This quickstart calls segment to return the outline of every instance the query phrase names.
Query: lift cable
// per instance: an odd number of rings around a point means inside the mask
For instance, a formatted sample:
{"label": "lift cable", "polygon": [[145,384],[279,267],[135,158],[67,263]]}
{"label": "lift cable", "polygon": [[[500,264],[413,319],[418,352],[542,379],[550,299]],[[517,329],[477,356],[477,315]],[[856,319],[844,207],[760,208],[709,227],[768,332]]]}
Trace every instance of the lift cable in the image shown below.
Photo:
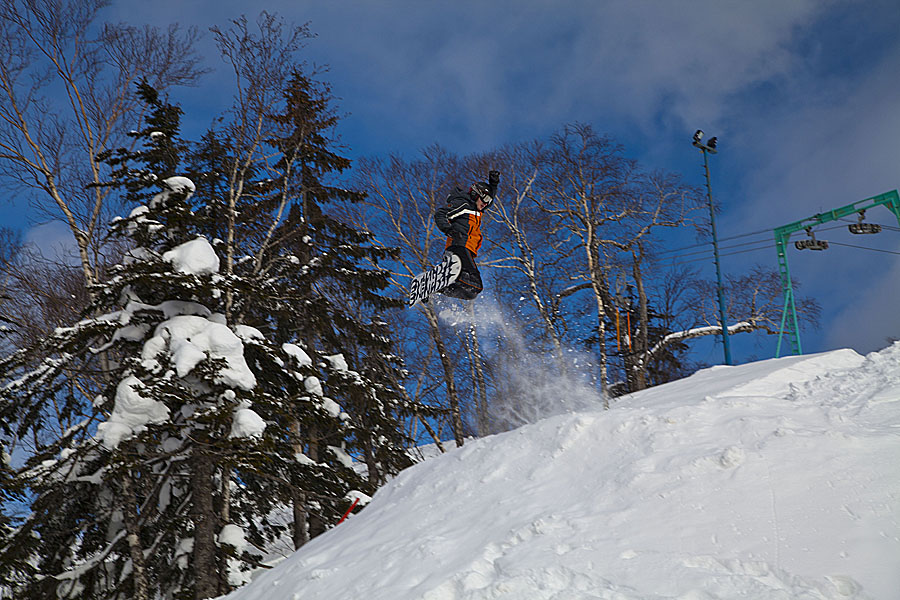
{"label": "lift cable", "polygon": [[888,250],[866,247],[838,242],[830,242],[830,244],[866,250],[897,255],[900,255],[900,252]]}
{"label": "lift cable", "polygon": [[[670,256],[655,257],[647,261],[653,263],[658,263],[687,258],[693,256],[702,255],[701,258],[691,260],[704,260],[710,256],[711,248],[705,248],[698,251]],[[723,246],[718,249],[722,252],[745,246],[759,244],[765,244],[757,248],[751,249],[750,251],[763,248],[772,248],[775,244],[767,240],[750,240],[752,241]],[[734,251],[723,255],[737,254]],[[734,237],[729,239],[735,239]]]}
{"label": "lift cable", "polygon": [[[696,262],[700,262],[712,259],[711,250],[711,241],[686,246],[672,249],[659,250],[653,258],[647,258],[647,264],[663,264],[667,266],[676,266]],[[773,248],[775,244],[763,239],[759,239],[730,245],[720,246],[720,256],[729,256]],[[720,238],[720,242],[735,240],[752,236],[771,233],[769,229]],[[896,252],[836,242],[829,242],[833,244],[861,249],[894,254],[900,254]],[[840,224],[827,227],[818,227],[813,231],[825,232],[845,228],[846,224]],[[764,244],[756,247],[731,252],[727,251],[755,244]],[[882,224],[882,229],[900,232],[900,228]],[[691,252],[680,252],[689,249],[700,248]],[[847,219],[841,219],[846,223],[852,222]],[[672,255],[664,256],[668,253],[677,253]]]}
{"label": "lift cable", "polygon": [[[688,253],[683,255],[655,258],[647,261],[652,264],[661,264],[665,266],[677,266],[690,263],[707,261],[712,259],[708,249],[707,251]],[[720,248],[720,256],[732,256],[749,252],[753,252],[761,250],[771,250],[775,245],[771,243],[764,243],[760,240],[737,244]],[[831,241],[830,244],[858,249],[891,254],[900,255],[900,252]],[[754,247],[730,252],[726,251],[748,245],[759,244],[763,244]],[[699,254],[703,255],[696,258],[687,258]],[[836,227],[825,228],[824,230],[840,228]]]}
{"label": "lift cable", "polygon": [[[762,234],[771,234],[772,228],[720,238],[719,241],[723,242],[746,237]],[[658,251],[658,255],[672,252],[679,252],[683,250],[687,250],[704,246],[712,242],[706,241],[682,247],[666,249]],[[835,226],[815,229],[818,231],[826,231],[843,228],[846,225],[833,225]],[[889,225],[882,225],[883,229],[894,231],[900,231],[900,228]],[[840,220],[847,223],[853,223],[848,219],[844,218]]]}
{"label": "lift cable", "polygon": [[[719,239],[719,241],[725,241],[766,233],[771,234],[771,228],[759,231],[731,236]],[[677,248],[662,250],[658,252],[660,253],[676,252],[684,250],[695,248],[707,245],[711,241],[704,241],[706,242],[701,242],[691,245]]]}
{"label": "lift cable", "polygon": [[[747,233],[734,235],[719,239],[719,242],[723,242],[763,234],[771,234],[772,229],[768,229]],[[663,254],[707,246],[711,244],[710,240],[692,245],[678,248],[660,250],[655,254]],[[661,258],[658,260],[665,260],[679,258],[698,254],[708,251],[704,249],[699,251],[691,252],[683,254],[678,254],[674,256]],[[843,224],[829,227],[817,229],[817,231],[828,231],[845,227]],[[742,244],[731,246],[722,246],[719,250],[723,250],[741,245]],[[744,244],[760,243],[764,240],[755,240],[757,241],[745,242]]]}
{"label": "lift cable", "polygon": [[[708,261],[712,261],[712,256],[710,253],[709,255],[697,258],[693,258],[674,262],[668,262],[669,260],[673,260],[678,257],[672,257],[660,259],[652,261],[647,261],[655,264],[659,264],[663,266],[677,266],[697,262]],[[774,244],[769,243],[754,248],[750,248],[728,253],[720,254],[720,256],[729,256],[762,250],[771,250],[774,246]]]}
{"label": "lift cable", "polygon": [[[884,224],[878,224],[884,230],[898,232],[900,232],[900,227]],[[852,221],[848,218],[844,218],[839,221],[855,225],[856,221]]]}

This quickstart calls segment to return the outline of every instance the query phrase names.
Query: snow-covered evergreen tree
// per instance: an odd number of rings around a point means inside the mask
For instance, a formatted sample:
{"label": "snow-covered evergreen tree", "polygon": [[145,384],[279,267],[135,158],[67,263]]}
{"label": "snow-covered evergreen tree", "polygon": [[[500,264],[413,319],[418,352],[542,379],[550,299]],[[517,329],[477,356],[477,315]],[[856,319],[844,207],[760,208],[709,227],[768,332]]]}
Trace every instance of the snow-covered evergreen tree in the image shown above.
{"label": "snow-covered evergreen tree", "polygon": [[[19,503],[23,501],[21,494],[21,486],[10,463],[10,456],[4,443],[0,440],[0,548],[6,547],[14,532],[13,521],[9,508],[12,503]],[[16,572],[24,569],[25,565],[18,564],[14,557],[10,557],[10,560],[0,563],[0,595],[14,584]],[[0,424],[0,434],[5,438],[9,438],[10,432]]]}
{"label": "snow-covered evergreen tree", "polygon": [[[145,128],[134,133],[139,149],[110,152],[101,157],[115,168],[111,186],[121,186],[134,209],[111,224],[111,235],[126,252],[106,283],[98,285],[82,321],[58,330],[36,348],[25,348],[0,361],[0,407],[19,437],[32,436],[37,448],[16,480],[33,496],[31,517],[1,540],[0,564],[11,569],[16,598],[204,598],[219,595],[244,582],[271,540],[288,532],[275,516],[287,506],[294,506],[293,538],[297,545],[335,523],[354,498],[365,498],[388,475],[409,463],[400,418],[411,411],[398,388],[403,371],[379,311],[392,302],[377,294],[387,284],[384,272],[360,270],[360,257],[379,254],[367,242],[369,237],[325,216],[320,206],[333,190],[314,178],[347,163],[316,145],[325,138],[301,138],[272,144],[285,155],[281,179],[258,179],[227,228],[215,199],[224,172],[215,166],[228,152],[210,133],[193,156],[193,168],[182,167],[187,145],[179,139],[180,109],[163,102],[152,88],[142,84],[139,92],[151,109]],[[289,206],[286,219],[267,231],[258,230],[259,216]],[[73,423],[60,438],[45,437],[47,419]],[[370,467],[368,482],[351,461],[354,453]],[[296,115],[314,107],[290,104]],[[371,318],[359,320],[359,308],[367,307]],[[298,172],[306,183],[296,188]],[[357,313],[343,303],[351,298]]]}
{"label": "snow-covered evergreen tree", "polygon": [[[5,410],[20,426],[20,434],[33,430],[38,446],[21,478],[34,496],[33,514],[8,540],[3,560],[28,565],[33,571],[20,573],[15,597],[175,597],[193,590],[194,597],[213,597],[242,581],[242,573],[254,560],[246,550],[243,526],[255,524],[255,512],[223,518],[223,491],[232,486],[230,472],[259,470],[259,457],[278,447],[278,429],[267,434],[267,420],[276,421],[283,402],[267,393],[276,379],[279,390],[306,380],[300,364],[284,349],[273,350],[255,333],[231,327],[217,309],[229,282],[219,274],[219,256],[203,233],[204,223],[188,202],[195,185],[186,177],[164,176],[177,166],[177,114],[146,87],[141,92],[155,110],[149,128],[135,134],[146,143],[139,153],[120,152],[106,158],[119,166],[117,174],[133,200],[147,200],[147,188],[156,187],[158,192],[113,225],[112,234],[130,239],[128,252],[108,283],[98,287],[87,317],[72,327],[59,329],[37,349],[24,349],[0,364],[5,375],[19,374],[1,389]],[[75,412],[83,419],[60,439],[43,442],[41,422],[46,405],[58,405],[60,420]],[[257,366],[268,357],[266,385],[260,386],[245,357],[244,343],[239,334],[253,339]],[[76,374],[93,383],[95,390],[77,385]],[[36,365],[31,364],[34,356],[50,356]]]}
{"label": "snow-covered evergreen tree", "polygon": [[[326,206],[335,200],[354,201],[362,196],[333,183],[334,177],[349,166],[350,161],[336,153],[330,134],[336,122],[328,88],[297,71],[286,85],[281,112],[269,116],[268,127],[274,134],[266,141],[274,156],[266,170],[238,160],[242,145],[210,131],[194,156],[194,169],[198,174],[198,197],[203,197],[225,255],[233,257],[231,275],[236,287],[249,292],[234,296],[227,306],[236,321],[262,331],[266,338],[303,348],[314,370],[306,390],[292,400],[294,415],[290,428],[295,451],[316,464],[345,469],[350,454],[366,460],[372,486],[410,463],[401,421],[416,410],[402,394],[403,365],[394,350],[384,312],[398,303],[380,293],[388,286],[387,270],[361,267],[364,260],[376,264],[391,254],[372,245],[372,233],[357,230],[330,215]],[[338,519],[347,506],[329,478],[312,471],[294,484],[294,540],[297,547]],[[340,421],[323,420],[317,412],[323,402]]]}

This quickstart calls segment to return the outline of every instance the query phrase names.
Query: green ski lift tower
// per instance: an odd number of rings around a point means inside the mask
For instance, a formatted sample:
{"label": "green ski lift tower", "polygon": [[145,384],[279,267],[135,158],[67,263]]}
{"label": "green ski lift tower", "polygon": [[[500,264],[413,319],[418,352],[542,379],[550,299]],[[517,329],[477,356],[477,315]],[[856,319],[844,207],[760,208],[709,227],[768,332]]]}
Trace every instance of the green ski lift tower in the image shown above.
{"label": "green ski lift tower", "polygon": [[880,232],[880,225],[863,222],[866,210],[881,205],[886,206],[895,216],[900,226],[900,197],[896,189],[846,206],[812,216],[774,229],[775,240],[784,298],[784,303],[775,357],[780,357],[783,338],[787,336],[789,340],[791,353],[795,355],[802,355],[802,349],[786,248],[791,235],[804,230],[810,238],[795,241],[795,247],[799,249],[824,250],[828,248],[827,241],[815,239],[813,227],[853,215],[858,215],[858,222],[848,226],[852,234],[871,234]]}

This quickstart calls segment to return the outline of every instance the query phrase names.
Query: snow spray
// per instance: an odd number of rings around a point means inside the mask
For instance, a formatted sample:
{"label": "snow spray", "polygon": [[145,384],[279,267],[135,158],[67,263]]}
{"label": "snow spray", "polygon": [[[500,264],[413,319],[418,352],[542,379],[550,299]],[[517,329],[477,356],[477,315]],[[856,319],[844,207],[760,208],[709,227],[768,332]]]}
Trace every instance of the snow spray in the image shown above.
{"label": "snow spray", "polygon": [[467,334],[474,331],[478,338],[482,357],[490,364],[492,392],[488,409],[492,428],[495,432],[511,429],[563,413],[603,409],[602,397],[594,381],[598,370],[593,358],[574,349],[563,347],[559,353],[528,340],[521,328],[521,322],[506,313],[491,299],[479,297],[472,310],[458,305],[441,308],[439,318],[448,325]]}

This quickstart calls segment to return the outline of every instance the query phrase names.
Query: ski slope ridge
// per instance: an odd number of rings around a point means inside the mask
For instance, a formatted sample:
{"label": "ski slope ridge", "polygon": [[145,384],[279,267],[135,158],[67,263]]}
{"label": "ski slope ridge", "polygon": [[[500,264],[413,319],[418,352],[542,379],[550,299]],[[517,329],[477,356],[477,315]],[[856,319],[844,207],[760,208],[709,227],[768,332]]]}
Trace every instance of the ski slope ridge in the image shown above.
{"label": "ski slope ridge", "polygon": [[711,367],[685,379],[618,399],[611,409],[560,415],[510,432],[477,440],[406,470],[377,493],[368,507],[228,596],[229,600],[331,600],[642,599],[897,599],[900,592],[900,343],[864,358],[851,350],[769,360],[735,367]]}

